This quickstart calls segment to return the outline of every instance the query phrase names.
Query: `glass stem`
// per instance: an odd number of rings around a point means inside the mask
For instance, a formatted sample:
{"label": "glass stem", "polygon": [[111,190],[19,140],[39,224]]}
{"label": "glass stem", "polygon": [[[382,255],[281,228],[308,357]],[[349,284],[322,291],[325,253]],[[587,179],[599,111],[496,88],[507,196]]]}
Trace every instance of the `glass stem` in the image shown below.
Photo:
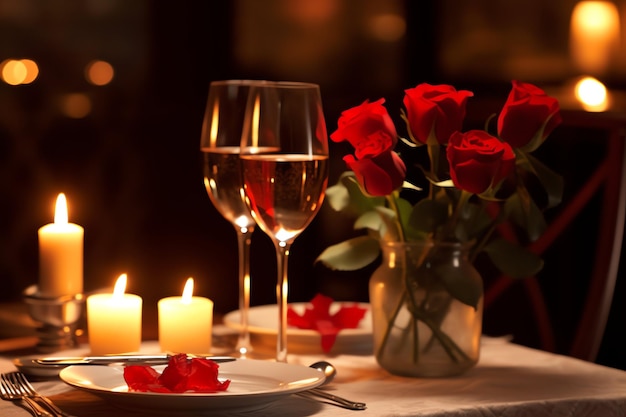
{"label": "glass stem", "polygon": [[237,228],[239,264],[239,304],[241,329],[239,333],[236,349],[243,358],[253,350],[250,342],[249,325],[250,291],[250,255],[251,237],[255,227],[249,227],[246,229]]}
{"label": "glass stem", "polygon": [[288,260],[291,243],[283,242],[275,242],[277,257],[277,282],[276,291],[279,319],[277,336],[276,357],[277,362],[287,362],[287,309],[288,287]]}

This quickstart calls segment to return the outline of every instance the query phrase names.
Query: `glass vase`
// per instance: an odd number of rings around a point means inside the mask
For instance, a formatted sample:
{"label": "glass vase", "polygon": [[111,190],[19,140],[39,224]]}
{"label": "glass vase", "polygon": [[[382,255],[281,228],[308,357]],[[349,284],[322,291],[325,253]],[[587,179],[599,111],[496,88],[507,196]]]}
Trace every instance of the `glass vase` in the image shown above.
{"label": "glass vase", "polygon": [[418,377],[442,377],[458,375],[473,367],[478,362],[482,324],[483,294],[482,278],[467,257],[472,244],[419,242],[382,242],[383,262],[374,272],[370,280],[369,288],[373,322],[374,352],[380,366],[395,375]]}

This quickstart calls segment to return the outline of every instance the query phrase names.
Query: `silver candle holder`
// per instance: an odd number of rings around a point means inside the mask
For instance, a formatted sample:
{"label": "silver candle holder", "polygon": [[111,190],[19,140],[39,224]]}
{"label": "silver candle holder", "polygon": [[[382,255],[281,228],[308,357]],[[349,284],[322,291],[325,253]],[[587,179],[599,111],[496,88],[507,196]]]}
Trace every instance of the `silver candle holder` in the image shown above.
{"label": "silver candle holder", "polygon": [[24,300],[28,306],[31,318],[41,324],[37,329],[39,341],[36,347],[39,352],[53,352],[71,348],[78,346],[78,337],[80,320],[83,315],[85,300],[84,294],[67,295],[54,297],[40,295],[38,286],[34,285],[27,288],[24,292]]}

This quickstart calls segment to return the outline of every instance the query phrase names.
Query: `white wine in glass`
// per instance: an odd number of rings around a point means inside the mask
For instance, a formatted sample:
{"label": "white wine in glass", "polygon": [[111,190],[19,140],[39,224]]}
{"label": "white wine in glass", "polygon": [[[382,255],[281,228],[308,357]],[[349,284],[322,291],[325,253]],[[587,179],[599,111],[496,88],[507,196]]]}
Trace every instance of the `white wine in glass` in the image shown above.
{"label": "white wine in glass", "polygon": [[252,350],[249,332],[250,278],[250,267],[249,263],[251,239],[256,224],[243,198],[244,194],[240,163],[240,143],[246,105],[249,91],[252,85],[264,85],[264,81],[244,80],[213,81],[210,85],[201,137],[201,150],[203,154],[204,183],[211,201],[221,215],[235,227],[238,241],[239,305],[241,321],[236,349],[241,357],[249,356]]}
{"label": "white wine in glass", "polygon": [[272,239],[276,250],[278,275],[276,289],[279,319],[277,333],[276,361],[287,362],[287,310],[288,288],[288,257],[292,243],[307,227],[321,207],[328,181],[328,141],[319,88],[316,84],[288,82],[278,82],[250,88],[241,145],[241,160],[246,201],[258,226]]}

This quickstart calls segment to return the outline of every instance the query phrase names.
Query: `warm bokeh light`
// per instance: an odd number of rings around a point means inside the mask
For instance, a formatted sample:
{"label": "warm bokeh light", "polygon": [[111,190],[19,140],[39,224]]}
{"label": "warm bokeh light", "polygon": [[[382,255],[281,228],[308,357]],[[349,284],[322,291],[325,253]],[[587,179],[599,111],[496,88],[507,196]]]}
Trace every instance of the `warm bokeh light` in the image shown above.
{"label": "warm bokeh light", "polygon": [[37,65],[33,60],[27,59],[15,60],[17,59],[7,59],[0,64],[2,81],[10,85],[30,84],[36,79],[39,73],[39,69]]}
{"label": "warm bokeh light", "polygon": [[572,59],[579,69],[584,73],[599,74],[605,72],[616,52],[620,37],[620,28],[619,15],[616,5],[608,1],[580,1],[573,9],[570,26],[570,51]]}
{"label": "warm bokeh light", "polygon": [[605,111],[608,107],[608,96],[606,87],[598,80],[592,77],[584,77],[576,83],[575,90],[575,95],[577,99],[587,111]]}
{"label": "warm bokeh light", "polygon": [[22,59],[20,62],[23,64],[26,70],[26,74],[21,84],[29,84],[35,81],[39,74],[39,70],[38,66],[35,61],[28,59]]}
{"label": "warm bokeh light", "polygon": [[103,86],[109,84],[112,80],[114,76],[114,70],[111,64],[105,61],[99,60],[93,60],[86,65],[85,72],[85,76],[88,82],[94,85]]}
{"label": "warm bokeh light", "polygon": [[406,29],[406,21],[402,16],[395,14],[381,14],[371,17],[368,23],[368,28],[371,36],[378,40],[386,42],[397,42],[405,35]]}
{"label": "warm bokeh light", "polygon": [[92,106],[90,98],[86,94],[80,93],[74,93],[72,94],[67,94],[61,98],[60,103],[60,109],[63,114],[67,116],[72,118],[79,119],[87,116],[91,111]]}
{"label": "warm bokeh light", "polygon": [[7,59],[2,64],[2,78],[7,84],[12,85],[17,85],[21,84],[26,77],[26,66],[21,62],[17,60],[11,59]]}

